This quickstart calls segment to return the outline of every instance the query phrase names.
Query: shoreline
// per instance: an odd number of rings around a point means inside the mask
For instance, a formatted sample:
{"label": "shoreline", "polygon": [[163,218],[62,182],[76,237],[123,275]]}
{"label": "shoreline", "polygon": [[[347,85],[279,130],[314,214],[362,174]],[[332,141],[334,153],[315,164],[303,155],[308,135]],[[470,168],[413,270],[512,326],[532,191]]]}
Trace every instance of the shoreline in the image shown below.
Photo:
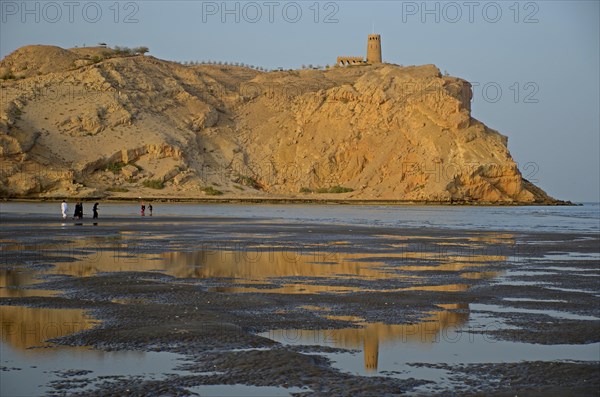
{"label": "shoreline", "polygon": [[549,207],[519,206],[482,206],[476,207],[458,206],[410,205],[412,206],[309,204],[246,203],[230,203],[150,202],[155,206],[152,216],[147,210],[145,216],[141,216],[139,202],[100,202],[99,219],[92,218],[91,206],[94,202],[84,202],[84,219],[73,219],[71,210],[65,220],[60,216],[60,203],[47,201],[24,201],[20,202],[0,202],[0,216],[3,222],[30,224],[54,224],[66,227],[70,225],[93,225],[98,226],[135,224],[181,222],[187,224],[208,219],[226,221],[260,221],[305,225],[334,224],[358,227],[380,227],[416,229],[469,230],[481,232],[496,231],[501,233],[508,231],[528,232],[537,231],[552,233],[568,232],[597,233],[600,208],[594,203],[577,206]]}
{"label": "shoreline", "polygon": [[142,216],[138,213],[102,215],[98,218],[92,218],[91,214],[85,216],[81,219],[75,219],[70,215],[65,219],[53,214],[39,214],[5,213],[0,212],[1,223],[10,227],[23,226],[34,224],[51,228],[74,226],[87,227],[83,230],[102,230],[106,229],[111,232],[116,232],[119,227],[132,230],[149,225],[170,227],[174,224],[186,226],[209,223],[215,224],[237,222],[248,224],[263,223],[273,225],[286,225],[293,227],[309,228],[310,227],[319,228],[327,226],[338,228],[352,227],[352,231],[373,231],[378,229],[382,231],[424,234],[446,235],[454,233],[475,235],[480,234],[507,234],[524,235],[535,234],[544,235],[577,234],[588,236],[597,236],[598,232],[594,230],[544,230],[514,229],[491,227],[457,227],[425,224],[417,225],[376,224],[368,223],[361,224],[350,222],[332,222],[324,223],[313,220],[292,219],[269,216],[260,216],[252,217],[231,215],[173,214],[158,214]]}
{"label": "shoreline", "polygon": [[392,206],[453,206],[478,207],[549,206],[580,206],[584,203],[558,200],[550,202],[485,202],[461,200],[451,201],[439,201],[389,200],[367,199],[335,199],[329,198],[317,199],[295,198],[246,198],[242,197],[220,198],[190,198],[156,197],[129,198],[125,197],[53,197],[51,198],[0,198],[1,202],[22,202],[26,203],[37,202],[59,202],[63,200],[72,201],[97,201],[119,203],[128,203],[144,201],[159,203],[217,204],[288,204],[293,205],[297,204],[312,205],[350,205],[367,206],[371,205]]}

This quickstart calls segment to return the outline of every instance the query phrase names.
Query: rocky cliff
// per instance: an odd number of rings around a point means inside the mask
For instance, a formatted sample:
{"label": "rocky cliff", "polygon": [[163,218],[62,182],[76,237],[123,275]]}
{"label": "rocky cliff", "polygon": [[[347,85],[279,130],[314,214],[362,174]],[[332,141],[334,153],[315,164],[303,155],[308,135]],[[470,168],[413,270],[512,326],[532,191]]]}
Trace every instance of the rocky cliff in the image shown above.
{"label": "rocky cliff", "polygon": [[202,198],[223,193],[223,197],[338,199],[546,203],[554,202],[543,191],[524,180],[507,148],[507,138],[470,116],[471,86],[462,79],[442,75],[435,66],[404,67],[387,64],[313,70],[262,72],[242,67],[218,65],[186,66],[145,56],[109,57],[104,49],[65,49],[47,46],[30,46],[19,49],[0,62],[1,90],[0,125],[0,194],[4,197],[151,197]]}

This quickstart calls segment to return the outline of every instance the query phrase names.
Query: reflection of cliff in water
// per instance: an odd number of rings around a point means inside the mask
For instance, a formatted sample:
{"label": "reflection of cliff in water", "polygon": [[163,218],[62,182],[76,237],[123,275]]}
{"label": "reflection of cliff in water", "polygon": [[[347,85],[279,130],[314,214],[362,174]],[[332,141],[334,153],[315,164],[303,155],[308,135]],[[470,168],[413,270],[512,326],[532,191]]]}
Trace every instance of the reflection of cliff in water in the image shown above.
{"label": "reflection of cliff in water", "polygon": [[[166,272],[176,277],[213,278],[231,279],[235,282],[254,283],[265,283],[272,279],[290,278],[353,279],[371,280],[386,279],[402,279],[423,278],[405,272],[434,270],[439,271],[457,271],[485,267],[487,263],[506,260],[506,256],[486,255],[477,255],[467,258],[461,255],[457,256],[448,255],[442,258],[434,258],[435,254],[409,252],[395,253],[358,253],[322,252],[303,253],[291,251],[270,251],[217,251],[175,252],[162,254],[166,261]],[[402,263],[404,259],[417,257],[425,260],[424,266],[405,266],[391,265],[386,262]],[[232,287],[223,292],[253,292],[248,289]],[[298,292],[292,285],[280,292]],[[315,290],[306,292],[320,292],[319,285],[314,285]],[[343,289],[355,290],[354,288],[339,287]]]}
{"label": "reflection of cliff in water", "polygon": [[[74,261],[58,263],[44,273],[63,274],[79,277],[89,277],[101,272],[135,272],[156,271],[180,278],[214,279],[226,284],[214,288],[215,291],[232,293],[255,292],[286,293],[345,293],[359,290],[364,292],[375,291],[438,290],[449,290],[450,285],[438,286],[428,286],[422,282],[427,278],[424,271],[470,272],[462,279],[477,279],[476,273],[485,272],[488,263],[506,260],[506,256],[488,255],[473,255],[467,257],[459,253],[440,257],[438,253],[423,252],[345,253],[339,252],[339,247],[332,246],[330,250],[312,252],[300,251],[282,251],[273,249],[229,251],[221,250],[203,250],[192,252],[173,252],[157,254],[144,254],[131,246],[120,245],[115,248],[91,250],[73,256]],[[9,272],[0,276],[0,283],[3,287],[29,285],[34,282],[24,276]],[[4,288],[0,290],[0,296],[29,296],[27,290],[11,290]],[[389,284],[356,284],[355,281],[373,281],[378,280],[400,280],[395,289]],[[468,288],[468,284],[454,284],[453,291],[463,291]]]}
{"label": "reflection of cliff in water", "polygon": [[89,329],[99,323],[86,315],[84,310],[78,309],[64,309],[34,308],[18,306],[0,306],[0,334],[2,343],[6,343],[18,349],[27,349],[33,347],[47,345],[46,340],[65,336],[74,333]]}
{"label": "reflection of cliff in water", "polygon": [[272,278],[295,277],[353,277],[378,279],[384,277],[399,277],[384,268],[383,262],[360,262],[356,260],[365,258],[366,254],[344,254],[337,252],[307,252],[285,251],[247,251],[215,251],[177,252],[162,254],[168,264],[168,269],[170,273],[179,277],[222,278],[262,281]]}
{"label": "reflection of cliff in water", "polygon": [[[487,270],[487,264],[507,259],[504,255],[465,255],[458,252],[442,256],[435,252],[342,253],[337,246],[317,252],[297,251],[278,251],[274,249],[229,251],[217,250],[202,250],[194,252],[175,252],[156,254],[145,254],[126,244],[116,243],[113,248],[108,246],[79,250],[86,241],[81,241],[71,250],[73,261],[57,263],[54,268],[43,270],[39,274],[64,274],[79,277],[89,277],[101,272],[156,271],[180,278],[214,279],[231,285],[214,288],[219,291],[232,292],[313,293],[429,290],[451,292],[464,291],[469,288],[470,280],[496,277],[498,273]],[[394,340],[414,340],[429,341],[446,328],[466,322],[469,314],[442,311],[433,313],[421,323],[409,325],[390,325],[381,323],[365,324],[358,322],[362,327],[327,331],[297,331],[311,339],[325,339],[325,332],[331,332],[336,338],[334,342],[340,346],[355,348],[363,346],[367,368],[376,368],[378,344]],[[0,310],[2,317],[2,340],[21,348],[39,345],[46,340],[89,328],[94,324],[82,310],[42,309],[2,306]],[[35,285],[38,281],[34,274],[17,270],[1,270],[0,275],[0,297],[47,296],[56,292],[21,288]],[[426,285],[428,271],[446,271],[460,273],[464,282],[444,285]],[[374,281],[395,280],[396,285],[374,283],[362,284],[355,281]],[[62,248],[56,255],[65,256]],[[459,310],[468,306],[457,306]]]}
{"label": "reflection of cliff in water", "polygon": [[442,305],[445,309],[462,310],[461,312],[447,311],[439,311],[431,312],[429,317],[424,318],[422,322],[411,324],[359,323],[363,327],[357,328],[318,330],[275,330],[262,335],[284,343],[291,343],[329,345],[337,347],[352,349],[359,349],[363,351],[365,369],[369,371],[376,371],[378,366],[379,346],[391,343],[416,343],[424,345],[435,343],[447,337],[447,333],[465,324],[469,320],[468,304],[451,304],[449,305]]}
{"label": "reflection of cliff in water", "polygon": [[[81,277],[91,276],[99,272],[158,271],[179,278],[222,279],[235,283],[257,284],[268,283],[273,279],[291,277],[301,277],[327,279],[376,279],[407,278],[407,276],[395,273],[381,261],[358,261],[365,258],[365,254],[345,254],[326,252],[303,253],[291,251],[234,251],[204,250],[195,252],[175,252],[145,255],[118,255],[110,251],[100,251],[81,257],[78,261],[58,263],[50,272]],[[314,286],[314,292],[327,291],[328,285]]]}
{"label": "reflection of cliff in water", "polygon": [[0,269],[0,298],[10,298],[36,296],[54,296],[59,294],[59,291],[34,289],[25,289],[24,287],[32,286],[38,282],[31,273],[27,273],[23,271],[12,269]]}
{"label": "reflection of cliff in water", "polygon": [[[263,281],[270,278],[295,277],[346,277],[379,279],[386,278],[410,277],[412,271],[462,271],[484,266],[488,263],[507,260],[506,244],[514,243],[511,234],[489,237],[485,235],[472,238],[466,243],[447,237],[418,236],[423,241],[408,247],[396,247],[386,252],[370,253],[347,253],[342,251],[345,242],[326,243],[315,252],[303,248],[283,250],[279,247],[269,246],[248,242],[240,250],[222,250],[207,248],[192,252],[174,252],[159,254],[146,254],[141,245],[130,241],[93,239],[80,239],[67,244],[53,245],[36,245],[27,248],[41,258],[45,256],[65,257],[73,260],[56,264],[56,269],[47,272],[83,277],[91,276],[99,272],[160,271],[181,278],[227,278]],[[383,235],[379,237],[409,241],[415,236]],[[2,251],[14,249],[22,251],[26,246],[2,246]],[[399,271],[405,272],[400,276]]]}

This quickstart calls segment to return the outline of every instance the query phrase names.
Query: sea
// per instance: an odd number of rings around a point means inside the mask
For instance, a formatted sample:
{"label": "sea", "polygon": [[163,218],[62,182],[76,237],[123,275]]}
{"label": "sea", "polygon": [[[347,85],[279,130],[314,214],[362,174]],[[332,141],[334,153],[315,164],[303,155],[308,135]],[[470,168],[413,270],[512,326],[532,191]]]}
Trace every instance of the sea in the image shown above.
{"label": "sea", "polygon": [[[163,203],[157,202],[153,204],[153,216],[202,218],[209,217],[264,219],[279,222],[376,226],[411,228],[433,228],[467,230],[492,230],[522,232],[553,232],[600,233],[600,203],[587,202],[572,206],[462,206],[440,205],[347,205],[341,204],[331,205],[309,204],[201,204]],[[40,202],[0,202],[0,225],[3,215],[17,215],[26,218],[60,219],[60,203]],[[100,217],[125,216],[140,216],[139,203],[100,203],[99,209]],[[92,202],[84,202],[84,217],[91,217]],[[74,208],[74,203],[70,203],[69,214]]]}

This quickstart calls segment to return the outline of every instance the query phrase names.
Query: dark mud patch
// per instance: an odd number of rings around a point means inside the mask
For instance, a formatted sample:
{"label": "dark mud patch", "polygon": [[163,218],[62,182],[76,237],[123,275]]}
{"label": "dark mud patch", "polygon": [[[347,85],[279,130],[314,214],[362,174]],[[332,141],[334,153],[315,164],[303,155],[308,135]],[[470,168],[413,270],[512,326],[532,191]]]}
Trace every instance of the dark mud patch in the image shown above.
{"label": "dark mud patch", "polygon": [[[416,367],[426,367],[446,370],[451,374],[449,379],[466,385],[459,395],[467,396],[495,396],[499,397],[526,396],[600,396],[600,378],[598,374],[600,370],[600,362],[555,362],[535,361],[530,362],[487,364],[459,365],[431,364],[409,364]],[[441,395],[456,395],[454,390],[435,389],[435,392]]]}

